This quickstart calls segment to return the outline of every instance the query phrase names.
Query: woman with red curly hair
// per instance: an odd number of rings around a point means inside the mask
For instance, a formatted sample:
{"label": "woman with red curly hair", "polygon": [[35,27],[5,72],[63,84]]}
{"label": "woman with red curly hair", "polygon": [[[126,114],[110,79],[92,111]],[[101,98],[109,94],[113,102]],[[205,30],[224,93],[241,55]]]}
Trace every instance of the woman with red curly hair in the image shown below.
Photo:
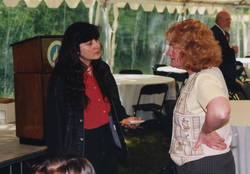
{"label": "woman with red curly hair", "polygon": [[221,50],[211,31],[203,23],[198,20],[192,19],[188,19],[181,22],[174,22],[164,34],[164,40],[170,47],[167,53],[171,59],[171,66],[174,67],[187,70],[189,74],[189,78],[178,99],[174,109],[173,130],[170,152],[171,157],[176,165],[177,174],[235,174],[235,169],[234,158],[230,149],[230,145],[232,140],[232,132],[229,120],[231,110],[228,99],[228,91],[222,74],[218,67],[222,63],[221,54]]}

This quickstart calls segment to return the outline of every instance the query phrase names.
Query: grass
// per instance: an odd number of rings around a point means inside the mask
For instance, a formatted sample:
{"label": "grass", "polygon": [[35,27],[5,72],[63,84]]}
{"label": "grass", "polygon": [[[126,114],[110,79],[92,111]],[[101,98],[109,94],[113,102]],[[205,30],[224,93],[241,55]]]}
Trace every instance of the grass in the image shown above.
{"label": "grass", "polygon": [[[129,156],[126,158],[120,156],[118,157],[119,163],[119,174],[157,174],[171,161],[170,156],[168,152],[169,149],[164,146],[162,142],[166,142],[168,138],[166,136],[158,127],[144,127],[143,130],[138,129],[132,132],[136,136],[130,137],[132,136],[125,135],[125,139],[128,146],[129,152]],[[163,174],[174,174],[169,166]]]}

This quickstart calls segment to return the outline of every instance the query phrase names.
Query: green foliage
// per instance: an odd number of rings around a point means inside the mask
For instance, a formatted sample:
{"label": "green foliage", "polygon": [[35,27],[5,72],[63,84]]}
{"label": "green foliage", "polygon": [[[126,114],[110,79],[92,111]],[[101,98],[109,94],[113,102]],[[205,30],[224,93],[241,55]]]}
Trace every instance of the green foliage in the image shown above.
{"label": "green foliage", "polygon": [[[28,8],[23,0],[21,0],[16,7],[12,8],[4,5],[3,1],[0,1],[0,82],[0,97],[7,97],[14,98],[13,60],[11,44],[30,38],[41,35],[63,35],[67,27],[74,22],[82,21],[95,23],[96,17],[98,17],[99,26],[102,26],[100,41],[103,47],[104,53],[102,57],[104,60],[108,60],[112,57],[108,53],[108,44],[111,44],[109,39],[114,33],[108,29],[107,23],[112,29],[114,21],[113,5],[109,10],[109,15],[107,20],[106,10],[105,6],[101,6],[100,11],[100,16],[96,16],[97,2],[93,8],[93,14],[92,19],[89,19],[89,10],[81,0],[79,4],[75,9],[70,9],[67,5],[65,1],[57,8],[48,8],[43,0],[37,8]],[[163,39],[163,34],[167,29],[169,24],[175,21],[179,21],[184,20],[184,14],[178,14],[176,10],[171,15],[166,8],[162,13],[158,13],[155,7],[152,12],[145,12],[141,6],[136,10],[131,10],[129,4],[126,4],[125,8],[118,8],[119,13],[118,18],[118,26],[115,37],[115,42],[114,65],[113,72],[117,73],[122,69],[138,69],[142,70],[144,74],[153,74],[152,66],[161,62],[169,65],[170,59],[165,55],[166,49],[166,45]],[[210,28],[213,26],[217,10],[212,15],[205,12],[202,16],[197,12],[191,15],[186,9],[186,18],[192,18],[201,20]],[[239,24],[240,30],[240,37],[243,38],[243,28],[248,25],[248,21]],[[243,39],[240,42],[240,56],[243,56]],[[248,9],[244,9],[244,14],[248,13]],[[236,26],[235,24],[232,28]]]}
{"label": "green foliage", "polygon": [[43,35],[62,35],[67,27],[74,22],[81,21],[88,22],[88,18],[89,9],[85,7],[82,1],[79,3],[78,7],[74,9],[70,9],[66,4],[66,2],[62,3],[59,8],[53,9],[47,7],[46,3],[42,1],[37,8],[28,8],[23,0],[18,3],[17,7],[11,8],[4,5],[2,1],[0,3],[0,21],[1,19],[0,28],[0,97],[14,98],[13,61],[12,49],[9,44],[11,44],[31,38],[36,36]]}

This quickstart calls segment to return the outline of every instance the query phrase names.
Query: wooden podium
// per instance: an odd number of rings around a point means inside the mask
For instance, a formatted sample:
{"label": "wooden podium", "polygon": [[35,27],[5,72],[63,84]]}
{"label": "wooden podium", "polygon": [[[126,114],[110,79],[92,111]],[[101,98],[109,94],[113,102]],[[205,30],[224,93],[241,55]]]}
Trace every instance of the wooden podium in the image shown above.
{"label": "wooden podium", "polygon": [[21,144],[40,145],[45,145],[44,132],[44,118],[47,96],[47,87],[49,82],[50,76],[54,66],[55,60],[58,54],[63,37],[64,36],[39,36],[32,38],[16,43],[10,45],[13,49],[14,78],[15,96],[16,124],[16,134],[19,139]]}

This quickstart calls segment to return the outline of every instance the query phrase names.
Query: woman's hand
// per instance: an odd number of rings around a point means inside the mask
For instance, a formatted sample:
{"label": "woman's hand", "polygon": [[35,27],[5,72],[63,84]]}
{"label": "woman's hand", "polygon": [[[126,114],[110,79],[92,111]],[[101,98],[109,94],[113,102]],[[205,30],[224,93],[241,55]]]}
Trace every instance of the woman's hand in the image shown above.
{"label": "woman's hand", "polygon": [[[125,127],[123,128],[131,129],[135,129],[140,125],[138,124],[132,124],[134,125],[130,124],[132,125],[129,124],[125,124],[121,123],[121,126]],[[141,117],[127,117],[126,119],[130,121],[133,120],[141,120]]]}
{"label": "woman's hand", "polygon": [[205,133],[201,131],[199,135],[198,141],[197,142],[194,148],[194,152],[195,151],[199,148],[201,144],[204,144],[213,149],[218,150],[223,150],[227,148],[227,144],[223,141],[225,141],[224,138],[220,137],[215,131],[210,132],[212,133],[206,134]]}
{"label": "woman's hand", "polygon": [[[224,142],[224,138],[220,137],[221,136],[214,131],[214,130],[218,129],[228,122],[230,116],[231,108],[230,110],[230,105],[227,99],[223,97],[216,97],[209,102],[207,106],[207,111],[204,124],[203,125],[201,129],[202,131],[200,132],[198,140],[194,148],[194,150],[196,150],[201,146],[199,145],[204,144],[213,149],[219,150],[223,150],[227,148],[227,144],[225,143]],[[208,134],[203,133],[206,132],[212,132]]]}

